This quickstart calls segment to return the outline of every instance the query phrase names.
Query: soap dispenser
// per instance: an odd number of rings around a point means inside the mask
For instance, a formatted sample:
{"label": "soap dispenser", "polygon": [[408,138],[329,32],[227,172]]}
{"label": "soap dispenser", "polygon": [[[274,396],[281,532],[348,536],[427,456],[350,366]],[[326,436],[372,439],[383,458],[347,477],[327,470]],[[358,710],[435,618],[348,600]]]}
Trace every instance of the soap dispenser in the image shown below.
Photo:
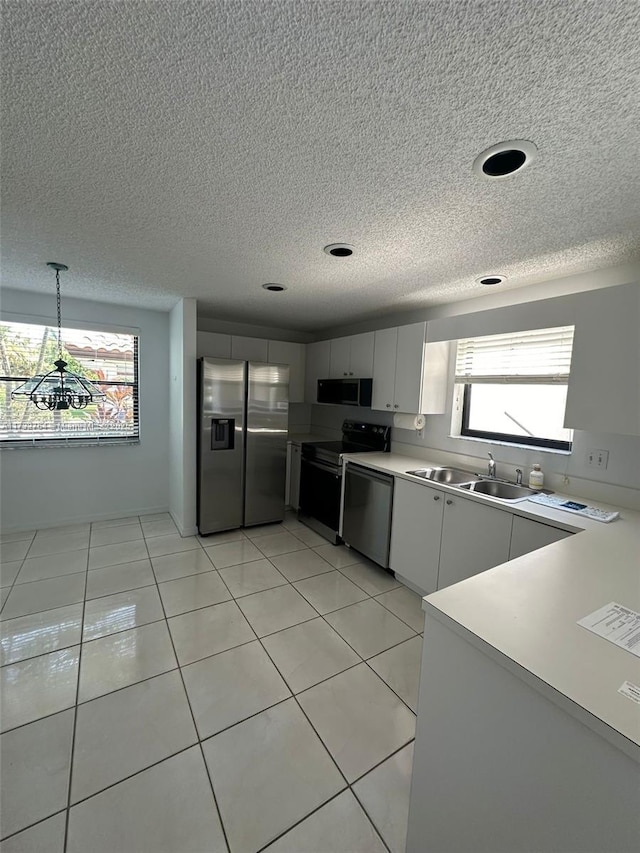
{"label": "soap dispenser", "polygon": [[529,478],[528,483],[530,488],[537,491],[542,490],[544,483],[544,474],[539,463],[535,463],[529,474]]}

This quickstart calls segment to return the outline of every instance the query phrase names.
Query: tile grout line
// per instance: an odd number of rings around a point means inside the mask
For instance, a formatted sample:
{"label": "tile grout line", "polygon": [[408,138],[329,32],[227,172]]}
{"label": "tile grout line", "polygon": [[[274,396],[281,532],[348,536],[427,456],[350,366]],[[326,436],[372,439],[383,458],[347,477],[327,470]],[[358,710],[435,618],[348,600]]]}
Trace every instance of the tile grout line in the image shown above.
{"label": "tile grout line", "polygon": [[[80,647],[87,643],[92,643],[118,635],[130,631],[135,631],[148,626],[158,624],[161,622],[167,622],[171,619],[186,615],[224,603],[228,603],[232,601],[237,602],[237,600],[245,598],[275,589],[279,589],[287,585],[293,586],[293,583],[285,579],[285,583],[281,584],[241,596],[234,597],[224,582],[223,577],[220,578],[232,597],[223,601],[194,608],[191,610],[173,614],[169,617],[165,615],[158,619],[136,625],[130,628],[126,628],[119,631],[115,631],[100,636],[87,639],[83,639],[81,630],[81,639],[79,643],[73,643],[37,655],[33,655],[16,661],[11,661],[3,665],[2,668],[18,664],[28,660],[31,660],[61,651],[71,649],[77,646]],[[412,640],[421,635],[414,633],[413,637],[406,638],[397,642],[366,658],[351,645],[347,639],[340,634],[336,629],[325,617],[354,605],[350,604],[322,614],[316,610],[317,615],[304,620],[295,624],[264,635],[258,639],[262,640],[276,635],[283,632],[315,620],[318,618],[322,618],[331,630],[336,633],[345,644],[360,658],[360,662],[367,664],[370,668],[395,694],[414,714],[413,710],[408,706],[406,702],[369,664],[370,660]],[[158,673],[152,676],[147,677],[107,692],[90,698],[81,702],[79,700],[77,704],[84,704],[98,698],[126,689],[126,687],[141,683],[162,674],[173,671],[174,667],[161,673]],[[177,666],[190,666],[203,660],[205,660],[231,650],[255,641],[250,640],[213,653],[184,664],[177,664]],[[158,582],[154,580],[154,582],[143,587],[135,587],[129,590],[124,590],[120,592],[107,594],[106,596],[101,596],[91,599],[86,599],[85,603],[88,601],[95,601],[101,598],[107,598],[113,595],[119,595],[143,589],[154,587],[158,587],[163,583],[169,583],[173,581]],[[359,663],[347,667],[334,674],[311,685],[298,693],[304,692],[324,682],[337,675],[347,671],[355,666],[359,665]],[[215,571],[219,574],[219,570],[211,569],[213,570],[186,576],[174,580],[183,580],[187,578],[193,578],[209,574]],[[24,616],[13,618],[25,618],[32,615],[38,615],[39,612],[52,612],[50,611],[40,611],[33,614],[27,614]],[[11,731],[29,724],[25,723],[7,730]],[[44,719],[59,712],[57,711],[37,719]],[[74,604],[64,605],[60,608],[52,608],[55,609],[61,609],[65,607],[72,607]],[[250,565],[250,563],[238,564],[238,566],[245,565]],[[310,606],[314,606],[306,599],[305,599]],[[12,620],[5,620],[8,625]],[[374,597],[366,593],[370,599]],[[167,613],[166,612],[163,605],[163,613]],[[77,604],[82,604],[82,602],[77,602]],[[318,575],[311,577],[320,577]],[[355,602],[356,605],[361,602]],[[120,565],[128,565],[126,564],[117,564]],[[235,568],[235,566],[228,568]],[[277,570],[277,567],[273,567]],[[366,599],[361,600],[365,601]]]}
{"label": "tile grout line", "polygon": [[80,637],[81,641],[78,657],[78,665],[73,724],[72,729],[71,750],[69,768],[69,775],[67,795],[67,804],[65,818],[65,826],[63,846],[63,852],[67,849],[70,816],[71,798],[73,775],[73,768],[75,752],[75,745],[78,715],[78,703],[80,688],[80,684],[82,661],[82,642],[84,635],[84,625],[86,605],[86,594],[88,581],[89,548],[87,551],[87,567],[85,575],[84,597],[82,602],[81,633]]}
{"label": "tile grout line", "polygon": [[[390,755],[383,758],[381,762],[368,770],[362,776],[350,783],[338,764],[336,760],[309,717],[300,703],[298,699],[298,694],[294,693],[283,674],[272,657],[262,641],[264,639],[258,636],[258,640],[265,653],[282,679],[289,689],[299,709],[316,735],[328,755],[345,783],[346,787],[337,792],[334,796],[323,802],[315,809],[305,815],[297,822],[290,826],[282,833],[275,838],[270,840],[267,845],[259,849],[258,853],[262,853],[266,848],[291,831],[317,811],[322,808],[346,790],[350,791],[362,809],[360,801],[353,790],[352,786],[358,781],[382,763],[390,758],[395,752]],[[364,815],[368,819],[377,835],[379,836],[385,849],[391,853],[390,849],[378,828],[373,821],[366,810],[362,808]],[[361,661],[339,673],[335,673],[322,681],[327,681],[334,677],[360,665],[360,663],[366,663],[355,649],[351,649]],[[324,621],[331,630],[335,630],[325,619]],[[309,690],[318,685],[316,683],[308,688]],[[324,619],[323,615],[318,613],[319,618]],[[273,632],[273,634],[264,636],[272,636],[277,632]],[[404,748],[405,744],[398,748],[400,749]],[[255,715],[262,713],[265,709]],[[289,626],[293,628],[298,626]],[[306,691],[300,691],[301,694]],[[293,585],[291,582],[289,582],[292,587]],[[314,606],[309,602],[310,606]],[[374,672],[375,676],[378,674]],[[349,645],[345,640],[344,642]],[[299,624],[305,624],[304,622]],[[287,699],[284,701],[290,701]],[[239,723],[234,724],[238,725]]]}
{"label": "tile grout line", "polygon": [[[298,822],[289,827],[282,833],[274,839],[271,839],[268,843],[257,852],[262,853],[268,846],[274,843],[307,819],[318,810],[322,808],[338,796],[348,790],[355,796],[355,792],[352,789],[352,785],[348,780],[331,752],[297,698],[299,696],[291,691],[292,697],[296,702],[299,709],[320,741],[345,783],[346,787],[337,792],[334,796],[323,802],[315,809],[301,818]],[[261,638],[258,638],[265,652],[278,672],[289,688],[291,690],[282,673],[264,645]],[[385,848],[389,851],[390,849],[386,843],[380,832],[369,816],[367,812],[363,809],[365,815],[380,838]],[[341,672],[347,671],[360,665],[359,662]],[[323,681],[327,681],[341,673],[334,674]],[[313,685],[306,689],[311,689],[318,685]],[[389,756],[386,756],[382,761],[386,761]],[[319,613],[319,619],[324,617]],[[360,800],[356,797],[357,802],[360,804]],[[359,657],[358,653],[353,650],[355,654]],[[362,658],[360,662],[365,662]],[[299,691],[302,693],[307,691]]]}
{"label": "tile grout line", "polygon": [[[0,608],[0,615],[5,607],[7,603],[15,585],[18,577],[22,569],[27,558],[27,555],[29,551],[37,533],[37,529],[29,541],[29,545],[25,554],[25,556],[20,562],[20,566],[12,582],[9,586],[9,592],[8,592],[4,602]],[[0,572],[1,570],[1,562],[0,564]],[[5,561],[8,562],[15,562],[13,561]],[[26,540],[19,540],[22,541],[28,541]]]}
{"label": "tile grout line", "polygon": [[[220,811],[218,807],[208,766],[204,757],[204,753],[202,749],[202,743],[233,727],[274,707],[293,698],[300,709],[303,715],[322,744],[333,763],[336,767],[340,775],[345,780],[346,787],[317,807],[306,815],[299,821],[286,829],[278,838],[279,838],[286,834],[299,824],[308,818],[309,816],[346,790],[351,788],[359,781],[402,749],[406,747],[407,743],[411,743],[413,741],[413,737],[406,743],[397,748],[398,749],[386,756],[379,762],[355,780],[350,784],[342,772],[322,739],[301,706],[297,698],[297,694],[293,693],[288,683],[271,657],[264,645],[263,640],[270,636],[273,636],[277,634],[306,623],[306,622],[315,620],[317,618],[323,619],[331,631],[334,631],[342,640],[354,653],[358,657],[358,662],[344,669],[337,673],[334,673],[326,678],[310,686],[304,690],[298,692],[301,693],[305,692],[334,677],[360,665],[360,663],[364,663],[368,665],[369,670],[375,674],[397,697],[405,706],[406,704],[402,699],[375,671],[368,663],[368,661],[361,656],[348,642],[345,638],[340,635],[326,619],[325,616],[337,611],[335,610],[330,611],[326,614],[321,614],[307,598],[294,586],[294,582],[290,580],[282,574],[276,565],[272,561],[272,557],[284,556],[286,554],[293,554],[300,553],[304,551],[309,551],[314,552],[312,547],[303,542],[303,540],[298,540],[301,541],[304,547],[298,550],[289,552],[284,552],[284,554],[271,555],[271,558],[262,552],[264,557],[283,578],[283,583],[273,587],[268,587],[267,589],[245,594],[245,595],[234,596],[231,592],[221,575],[220,574],[220,579],[231,596],[231,598],[227,601],[233,601],[237,604],[237,600],[253,595],[268,591],[270,589],[277,589],[288,585],[294,588],[317,614],[310,619],[304,620],[293,625],[282,628],[269,634],[264,635],[264,637],[258,637],[255,631],[242,610],[238,607],[248,625],[258,642],[260,642],[261,647],[274,667],[276,671],[291,694],[289,697],[260,710],[253,714],[213,734],[205,738],[201,738],[196,725],[195,724],[195,718],[184,680],[182,670],[184,666],[189,666],[203,660],[222,654],[226,651],[230,651],[232,649],[224,649],[211,655],[208,655],[195,661],[182,665],[177,658],[175,647],[170,629],[169,628],[168,619],[160,591],[160,580],[159,582],[152,562],[153,558],[149,557],[154,578],[154,584],[148,584],[147,587],[135,587],[130,590],[123,590],[118,593],[110,593],[105,596],[97,596],[96,599],[86,599],[86,593],[88,582],[88,565],[85,571],[85,597],[82,602],[83,616],[82,625],[81,646],[78,669],[78,681],[76,687],[76,699],[75,708],[73,733],[72,752],[70,768],[69,790],[68,795],[68,804],[66,809],[67,813],[67,819],[65,829],[65,846],[67,836],[68,828],[70,805],[71,787],[72,781],[73,753],[75,746],[75,741],[76,727],[78,708],[80,704],[87,704],[85,703],[79,703],[79,697],[80,675],[82,659],[82,646],[86,642],[93,642],[98,639],[102,639],[118,633],[124,633],[122,632],[115,632],[90,640],[84,640],[84,613],[87,601],[96,600],[100,598],[106,598],[112,595],[117,595],[133,591],[136,589],[147,588],[155,585],[160,601],[163,614],[163,618],[151,622],[144,625],[136,626],[132,629],[126,629],[124,630],[135,630],[146,625],[162,622],[166,625],[176,660],[177,667],[180,672],[181,679],[183,687],[194,725],[196,734],[201,750],[201,752],[213,794],[216,807],[222,830],[226,840],[226,832]],[[352,583],[368,597],[364,600],[374,598],[378,595],[384,595],[384,592],[373,595],[361,587],[354,581],[350,578],[340,569],[327,561],[327,570],[317,574],[318,575],[310,575],[309,578],[314,577],[318,577],[331,571],[338,571],[347,580]],[[96,792],[89,797],[79,801],[79,802],[83,802],[92,797],[97,795],[108,788],[119,784],[125,781],[132,776],[137,775],[147,769],[166,760],[173,756],[166,756],[153,764],[141,769],[141,770],[124,779],[119,780],[106,788],[98,792]],[[195,573],[191,575],[181,576],[177,578],[171,578],[166,581],[161,582],[164,583],[170,582],[176,580],[181,580],[187,577],[197,577],[201,574],[208,574],[213,570],[217,571],[219,575],[221,570],[217,568],[211,559],[204,546],[199,541],[199,549],[205,551],[212,564],[212,570],[202,573]],[[367,817],[380,837],[386,849],[389,849],[381,834],[368,814],[353,791],[351,791]],[[102,694],[91,699],[86,700],[87,702],[95,700],[111,694],[120,690],[126,689],[126,687],[133,686],[133,684],[116,689],[116,691],[109,691],[108,693]],[[147,537],[143,535],[143,540],[129,540],[124,543],[106,543],[109,544],[129,544],[132,542],[144,541],[147,554],[150,554],[147,545]],[[381,654],[406,642],[414,637],[412,637],[401,641],[394,645],[382,650],[383,651],[377,654]],[[197,607],[180,614],[175,614],[175,616],[186,615],[187,613],[196,612],[201,609],[211,606],[216,606],[214,605],[204,605],[204,608]],[[385,608],[414,632],[414,636],[418,635],[415,631],[415,629],[387,608]],[[162,673],[158,673],[148,678],[154,678],[176,670],[172,669],[170,670],[166,670]],[[134,560],[130,560],[125,563],[115,564],[113,565],[126,565],[132,562],[137,562]],[[47,612],[50,610],[60,609],[58,608],[48,608],[44,611],[36,611],[36,613],[43,612]],[[353,605],[353,603],[342,606],[336,610],[340,610]],[[22,564],[14,582],[10,588],[11,590],[14,584],[15,586],[15,581],[22,569]],[[278,839],[272,839],[266,846],[273,844]],[[135,685],[150,679],[142,679],[138,682],[134,682]],[[248,643],[242,643],[236,646],[230,648],[237,648]],[[176,555],[184,553],[186,551],[179,551],[174,553]],[[167,555],[157,555],[158,557],[165,556],[174,556],[172,553]],[[63,648],[53,650],[56,651],[61,651],[65,648],[71,648],[69,647],[63,647]],[[196,744],[192,744],[184,749],[189,749]],[[41,820],[45,820],[54,815],[49,815]],[[23,831],[30,827],[23,827],[19,832]],[[294,536],[296,535],[291,531],[285,531]],[[247,565],[247,563],[240,563],[236,566]],[[37,614],[23,614],[23,616],[28,616],[35,615]],[[298,578],[297,581],[305,580],[307,578]],[[59,605],[62,607],[72,606],[73,601],[71,605]],[[181,750],[177,753],[173,753],[175,755],[186,750]],[[54,712],[57,713],[61,713],[68,709],[63,709],[62,712]],[[260,551],[261,549],[256,545],[255,547]],[[172,535],[170,534],[158,534],[161,535]],[[88,562],[89,553],[87,556],[87,564]],[[24,660],[33,659],[31,658],[26,658]],[[249,537],[244,537],[250,541]],[[324,559],[322,555],[317,555]],[[34,823],[39,823],[43,821],[38,821]],[[22,617],[12,617],[15,618],[24,618]],[[219,543],[223,545],[228,543]],[[359,563],[355,563],[351,565],[356,565]],[[233,568],[225,566],[224,568]],[[251,640],[249,642],[253,642],[256,640]],[[36,655],[34,657],[38,657],[41,655]],[[18,661],[11,663],[20,663]],[[36,824],[31,824],[28,826],[32,826]],[[148,538],[156,538],[155,536]],[[104,569],[108,567],[100,567]],[[41,720],[45,718],[37,718]],[[378,656],[377,655],[373,655],[372,657]],[[220,601],[215,604],[221,603]],[[192,550],[198,550],[197,548]],[[42,654],[48,654],[47,652]],[[58,814],[59,812],[54,813]]]}
{"label": "tile grout line", "polygon": [[26,831],[52,818],[67,812],[67,808],[63,807],[55,812],[37,820],[18,830],[0,838],[2,844],[14,838],[21,833]]}
{"label": "tile grout line", "polygon": [[[288,701],[291,699],[295,700],[297,706],[305,718],[320,741],[325,751],[328,755],[330,759],[335,766],[338,772],[348,787],[348,783],[342,772],[338,766],[330,751],[328,749],[324,742],[320,737],[314,726],[308,718],[297,699],[280,670],[269,654],[268,650],[265,647],[261,639],[257,634],[253,626],[249,621],[243,611],[238,607],[248,625],[250,629],[254,634],[256,639],[260,644],[260,645],[267,657],[269,659],[285,685],[289,691],[291,695],[285,699],[280,702],[276,703],[269,707],[275,707],[278,705]],[[225,835],[225,840],[230,851],[231,849],[228,840],[225,827],[223,822],[222,815],[218,807],[218,812],[222,828]],[[209,769],[204,754],[204,750],[202,746],[202,740],[199,740],[200,746],[202,751],[203,759],[205,763],[209,777],[212,789],[213,791],[213,782],[209,773]],[[247,719],[252,719],[250,717],[243,720],[239,721],[226,729],[225,730],[232,728],[236,725],[240,725],[242,723]],[[262,709],[252,716],[257,716],[262,713],[267,709]],[[187,699],[189,702],[191,708],[190,702],[186,688],[186,685],[184,685],[185,692],[187,695]],[[222,732],[218,732],[210,737],[215,737]],[[302,819],[303,821],[309,815],[305,815]],[[269,843],[273,843],[275,839],[271,839]],[[287,582],[291,587],[292,585],[288,580]],[[196,725],[196,733],[199,735]],[[289,827],[286,831],[288,831],[293,827]],[[194,726],[195,724],[195,716],[194,718]],[[266,558],[268,561],[269,559],[267,556]],[[310,619],[305,621],[311,621]],[[288,627],[294,627],[293,625]],[[215,798],[215,792],[214,794],[214,800]],[[216,807],[217,805],[217,799],[216,801]],[[296,623],[299,624],[304,624],[302,623]],[[208,738],[204,740],[208,740]],[[341,790],[345,790],[344,788]]]}
{"label": "tile grout line", "polygon": [[[183,674],[182,669],[168,621],[164,604],[160,591],[155,571],[152,563],[152,570],[156,583],[156,588],[164,616],[164,620],[171,644],[188,708],[191,716],[195,734],[207,777],[209,781],[211,793],[226,847],[228,852],[231,850],[225,825],[222,818],[222,814],[216,796],[213,783],[202,745],[198,728]],[[220,578],[225,586],[223,579]]]}

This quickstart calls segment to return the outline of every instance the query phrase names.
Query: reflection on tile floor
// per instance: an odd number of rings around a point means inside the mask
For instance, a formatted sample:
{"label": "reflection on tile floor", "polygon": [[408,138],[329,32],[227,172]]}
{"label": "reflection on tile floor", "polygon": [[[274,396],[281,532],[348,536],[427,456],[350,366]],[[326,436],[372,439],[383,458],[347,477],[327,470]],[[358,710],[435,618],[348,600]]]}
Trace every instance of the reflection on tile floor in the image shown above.
{"label": "reflection on tile floor", "polygon": [[419,597],[355,552],[326,544],[288,512],[285,523],[206,537],[180,537],[168,513],[2,536],[0,619],[2,712],[0,742],[1,775],[0,846],[2,853],[45,849],[50,853],[205,853],[300,853],[400,853],[404,851],[421,651],[422,616]]}

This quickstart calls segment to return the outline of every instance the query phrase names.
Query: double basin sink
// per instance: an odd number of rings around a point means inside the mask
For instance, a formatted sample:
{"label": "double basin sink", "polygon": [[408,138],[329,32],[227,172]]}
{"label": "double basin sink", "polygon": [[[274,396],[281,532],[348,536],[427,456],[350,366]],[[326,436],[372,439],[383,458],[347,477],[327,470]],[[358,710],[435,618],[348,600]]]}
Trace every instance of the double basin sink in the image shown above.
{"label": "double basin sink", "polygon": [[489,496],[507,502],[514,502],[522,500],[539,493],[527,487],[496,479],[484,478],[463,470],[449,467],[433,467],[407,471],[406,473],[434,482],[454,486],[481,495]]}

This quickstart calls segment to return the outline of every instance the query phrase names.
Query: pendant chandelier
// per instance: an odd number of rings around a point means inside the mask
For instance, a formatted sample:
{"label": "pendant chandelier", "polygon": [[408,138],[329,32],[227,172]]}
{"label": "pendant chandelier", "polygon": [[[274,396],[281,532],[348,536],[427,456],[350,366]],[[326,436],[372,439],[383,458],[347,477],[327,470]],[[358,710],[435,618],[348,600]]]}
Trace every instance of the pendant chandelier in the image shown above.
{"label": "pendant chandelier", "polygon": [[54,361],[55,369],[45,374],[38,374],[19,386],[11,395],[12,399],[28,398],[38,409],[56,411],[72,409],[83,409],[90,403],[98,402],[104,399],[106,395],[95,387],[88,379],[66,370],[67,365],[62,356],[61,325],[60,272],[69,270],[65,264],[50,262],[46,265],[56,271],[57,324],[58,336],[58,360]]}

